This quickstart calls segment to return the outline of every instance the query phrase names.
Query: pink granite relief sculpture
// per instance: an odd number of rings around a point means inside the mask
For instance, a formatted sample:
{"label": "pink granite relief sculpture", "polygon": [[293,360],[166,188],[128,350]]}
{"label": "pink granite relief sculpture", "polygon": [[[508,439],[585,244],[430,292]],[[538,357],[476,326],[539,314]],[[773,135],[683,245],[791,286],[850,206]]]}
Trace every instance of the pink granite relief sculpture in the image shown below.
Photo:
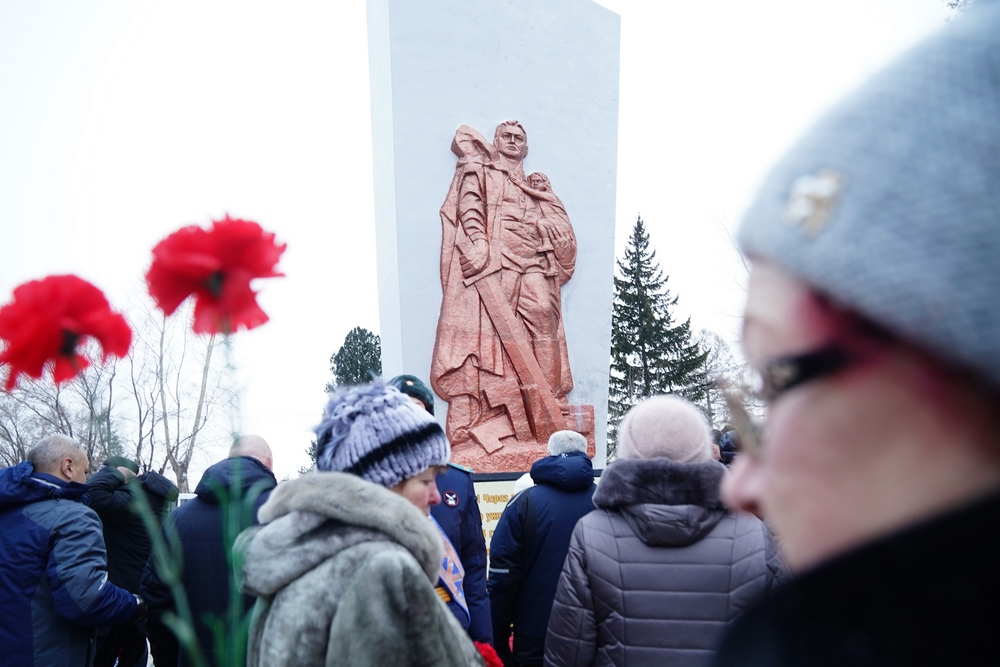
{"label": "pink granite relief sculpture", "polygon": [[593,450],[593,406],[571,406],[566,398],[573,386],[562,316],[561,287],[572,277],[576,259],[576,238],[566,210],[544,173],[525,175],[523,162],[528,153],[527,133],[517,121],[505,121],[497,127],[492,144],[469,126],[458,127],[451,149],[460,158],[441,212],[442,227],[441,274],[443,297],[431,369],[431,386],[448,404],[446,431],[452,444],[454,461],[475,467],[477,472],[524,471],[543,454],[548,437],[555,431],[568,428],[585,434]]}

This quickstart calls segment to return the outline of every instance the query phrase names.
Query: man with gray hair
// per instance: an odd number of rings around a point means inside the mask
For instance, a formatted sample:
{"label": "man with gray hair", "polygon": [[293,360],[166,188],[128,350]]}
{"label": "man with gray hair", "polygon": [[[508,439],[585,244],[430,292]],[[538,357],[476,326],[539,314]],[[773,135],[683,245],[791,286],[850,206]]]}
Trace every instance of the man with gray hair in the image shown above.
{"label": "man with gray hair", "polygon": [[107,561],[100,519],[86,504],[85,483],[89,461],[86,452],[72,439],[61,434],[45,437],[28,452],[27,461],[0,471],[0,601],[0,667],[13,666],[91,664],[94,627],[130,622],[146,610],[140,598],[108,582]]}
{"label": "man with gray hair", "polygon": [[[195,490],[196,497],[183,504],[168,517],[165,534],[173,527],[179,537],[183,559],[181,578],[195,623],[195,631],[209,665],[221,664],[223,656],[216,651],[215,637],[207,618],[223,619],[229,607],[230,585],[234,575],[226,557],[237,534],[257,522],[257,510],[266,501],[276,484],[271,449],[263,437],[244,434],[230,448],[229,457],[207,469]],[[188,665],[187,655],[181,655],[175,636],[163,623],[163,615],[174,610],[174,600],[168,586],[162,581],[151,557],[142,576],[142,596],[149,600],[150,616],[147,629],[155,664]],[[225,526],[226,502],[237,501],[243,505],[238,526]],[[243,595],[243,612],[253,605],[254,597]]]}
{"label": "man with gray hair", "polygon": [[[530,473],[535,485],[518,494],[504,510],[491,541],[489,577],[487,586],[490,598],[495,650],[506,665],[541,665],[544,657],[544,645],[550,613],[560,575],[575,525],[580,518],[595,509],[592,499],[595,488],[592,462],[586,453],[587,441],[581,434],[571,431],[558,431],[548,438],[547,455],[533,464]],[[512,653],[509,644],[512,624],[514,637]]]}

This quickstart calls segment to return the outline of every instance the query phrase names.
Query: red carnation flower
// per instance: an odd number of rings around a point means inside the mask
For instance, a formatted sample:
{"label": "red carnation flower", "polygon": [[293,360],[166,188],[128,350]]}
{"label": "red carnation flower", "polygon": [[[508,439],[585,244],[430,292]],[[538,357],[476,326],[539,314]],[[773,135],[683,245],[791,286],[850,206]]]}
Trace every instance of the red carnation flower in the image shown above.
{"label": "red carnation flower", "polygon": [[59,275],[25,283],[13,290],[13,301],[0,309],[0,338],[7,343],[0,357],[0,365],[10,365],[5,390],[12,391],[21,373],[37,379],[41,377],[44,367],[52,361],[54,380],[57,384],[72,378],[89,365],[90,361],[77,352],[77,346],[89,337],[96,339],[103,349],[103,361],[110,355],[121,357],[127,353],[131,342],[132,332],[124,317],[112,311],[101,289],[74,275]]}
{"label": "red carnation flower", "polygon": [[256,222],[230,218],[228,214],[223,220],[213,221],[212,229],[206,230],[196,226],[185,227],[163,239],[153,250],[153,260],[146,277],[149,292],[159,308],[169,317],[191,294],[195,297],[193,330],[197,333],[232,333],[243,327],[251,329],[268,321],[268,317],[258,305],[255,292],[249,286],[253,278],[279,277],[284,274],[275,271],[275,267],[286,247],[275,243],[275,235],[264,231]]}
{"label": "red carnation flower", "polygon": [[476,641],[474,645],[488,667],[503,667],[503,662],[492,645],[486,642],[480,642]]}

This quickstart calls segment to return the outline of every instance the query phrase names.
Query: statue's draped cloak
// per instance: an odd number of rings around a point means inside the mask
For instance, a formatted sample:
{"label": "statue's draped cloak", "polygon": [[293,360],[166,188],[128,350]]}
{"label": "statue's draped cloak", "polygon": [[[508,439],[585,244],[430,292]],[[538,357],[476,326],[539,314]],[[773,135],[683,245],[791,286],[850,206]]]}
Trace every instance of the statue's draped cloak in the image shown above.
{"label": "statue's draped cloak", "polygon": [[[480,401],[480,371],[499,376],[516,373],[509,362],[505,363],[501,341],[475,286],[475,282],[501,269],[500,227],[497,216],[506,186],[518,187],[538,203],[544,217],[566,231],[572,242],[572,258],[568,261],[558,262],[550,242],[544,242],[540,250],[549,255],[549,265],[556,269],[546,273],[553,275],[555,295],[559,309],[558,330],[558,346],[561,363],[560,377],[556,395],[562,397],[573,388],[561,310],[560,288],[574,273],[576,242],[564,205],[552,192],[534,190],[526,182],[508,179],[508,167],[498,159],[496,149],[475,130],[463,125],[457,131],[451,150],[460,158],[440,214],[442,224],[441,275],[443,295],[431,368],[431,384],[436,393],[447,401],[462,394]],[[489,255],[486,267],[465,279],[461,271],[459,245],[470,243],[457,215],[461,184],[470,174],[480,186],[482,199],[486,204],[486,226]]]}

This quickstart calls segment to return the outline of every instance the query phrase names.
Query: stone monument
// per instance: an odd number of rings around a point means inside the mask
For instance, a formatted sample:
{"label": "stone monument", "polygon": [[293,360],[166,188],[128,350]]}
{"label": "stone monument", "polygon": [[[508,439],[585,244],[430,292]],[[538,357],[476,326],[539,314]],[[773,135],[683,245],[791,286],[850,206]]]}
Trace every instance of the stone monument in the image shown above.
{"label": "stone monument", "polygon": [[[444,419],[456,462],[473,466],[476,472],[523,472],[544,453],[549,434],[568,427],[587,436],[598,467],[604,465],[613,273],[619,30],[619,17],[589,0],[526,1],[368,0],[379,290],[383,367],[387,377],[406,372],[427,379],[446,409]],[[545,170],[525,173],[531,131],[531,165]]]}
{"label": "stone monument", "polygon": [[525,457],[533,460],[553,432],[567,428],[581,431],[593,443],[593,406],[570,406],[567,397],[573,386],[561,306],[561,287],[573,276],[577,251],[575,234],[563,203],[552,191],[548,177],[538,172],[525,176],[523,162],[528,153],[527,133],[518,121],[506,121],[497,126],[492,144],[473,128],[460,126],[450,148],[460,158],[440,215],[442,223],[441,274],[443,296],[431,369],[431,386],[449,405],[446,429],[453,448],[453,458],[462,463],[481,464],[488,460],[515,471]]}

